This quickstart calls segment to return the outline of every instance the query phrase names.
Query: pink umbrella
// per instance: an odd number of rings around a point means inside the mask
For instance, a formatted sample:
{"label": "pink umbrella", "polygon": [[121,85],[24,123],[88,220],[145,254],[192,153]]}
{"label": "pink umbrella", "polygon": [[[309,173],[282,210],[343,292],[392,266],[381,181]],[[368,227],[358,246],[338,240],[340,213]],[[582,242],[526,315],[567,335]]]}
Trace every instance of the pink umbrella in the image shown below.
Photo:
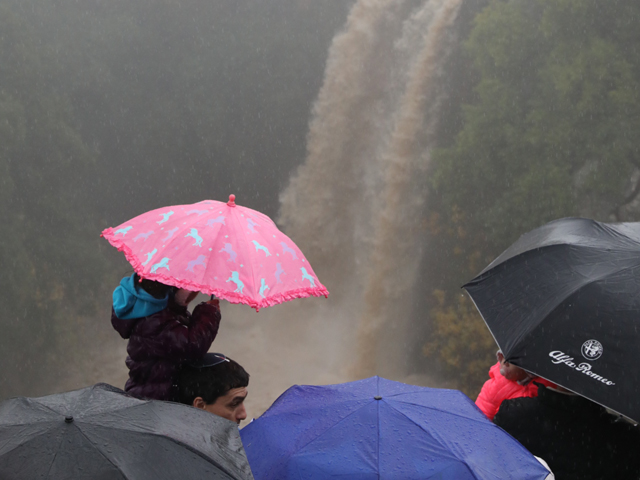
{"label": "pink umbrella", "polygon": [[328,296],[329,292],[320,282],[301,251],[287,236],[280,231],[269,217],[254,210],[235,204],[235,196],[231,195],[228,203],[210,200],[188,205],[180,205],[156,209],[138,216],[114,228],[106,228],[102,234],[113,246],[124,252],[127,259],[141,277],[181,288],[215,295],[230,302],[247,304],[257,310],[293,299],[314,296]]}

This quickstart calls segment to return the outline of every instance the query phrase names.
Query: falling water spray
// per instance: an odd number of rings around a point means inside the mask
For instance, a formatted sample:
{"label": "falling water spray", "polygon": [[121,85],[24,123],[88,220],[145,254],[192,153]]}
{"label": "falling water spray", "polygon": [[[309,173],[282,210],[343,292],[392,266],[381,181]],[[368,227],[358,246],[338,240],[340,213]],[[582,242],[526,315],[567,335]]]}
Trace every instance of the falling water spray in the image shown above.
{"label": "falling water spray", "polygon": [[307,145],[308,157],[281,196],[282,206],[279,223],[304,252],[318,276],[331,292],[328,299],[304,299],[265,309],[257,315],[240,306],[224,305],[224,324],[213,346],[241,362],[252,376],[247,407],[251,416],[261,414],[282,391],[294,384],[316,384],[339,383],[376,373],[395,379],[438,386],[432,379],[409,377],[402,359],[404,348],[402,338],[409,325],[397,322],[403,316],[410,322],[410,296],[415,289],[416,273],[425,239],[420,226],[424,205],[426,170],[441,98],[442,69],[453,34],[450,28],[461,0],[359,0],[352,8],[344,30],[335,37],[328,58],[324,83],[313,109]]}
{"label": "falling water spray", "polygon": [[411,67],[405,92],[400,102],[388,149],[383,155],[386,172],[382,208],[378,216],[373,251],[369,261],[370,269],[364,295],[364,309],[360,320],[358,334],[358,358],[354,371],[355,377],[364,377],[378,373],[394,376],[403,374],[407,341],[406,333],[410,326],[409,320],[412,313],[412,296],[418,276],[418,271],[426,238],[422,223],[426,190],[423,180],[427,174],[429,155],[441,99],[437,87],[437,75],[450,44],[449,34],[462,0],[431,0],[409,21],[409,26],[429,22],[422,43],[423,47]]}
{"label": "falling water spray", "polygon": [[308,138],[308,157],[281,197],[281,223],[287,232],[303,249],[332,295],[327,305],[320,308],[327,321],[340,324],[343,333],[337,346],[332,343],[331,348],[349,367],[339,372],[342,380],[380,374],[401,379],[407,372],[404,338],[412,320],[412,293],[416,290],[417,273],[426,239],[422,229],[429,153],[443,95],[439,83],[446,58],[454,39],[452,26],[462,0],[360,0],[353,7],[344,31],[334,38],[327,64],[324,83],[314,107]]}
{"label": "falling water spray", "polygon": [[[450,27],[462,0],[356,0],[343,30],[334,37],[327,61],[324,82],[313,109],[307,141],[307,158],[282,194],[279,223],[305,253],[318,276],[331,292],[329,299],[304,299],[265,309],[257,315],[245,306],[223,305],[223,324],[213,348],[239,361],[251,373],[250,394],[246,402],[250,417],[261,414],[285,389],[296,383],[312,384],[337,383],[374,374],[407,381],[438,386],[432,380],[406,376],[403,339],[412,322],[424,320],[411,318],[411,298],[416,288],[416,272],[427,240],[421,228],[429,154],[443,96],[443,68],[455,34]],[[99,373],[83,371],[83,378],[96,378],[122,386],[128,374],[124,365],[125,343],[121,342],[104,357]],[[76,376],[75,386],[86,383]]]}

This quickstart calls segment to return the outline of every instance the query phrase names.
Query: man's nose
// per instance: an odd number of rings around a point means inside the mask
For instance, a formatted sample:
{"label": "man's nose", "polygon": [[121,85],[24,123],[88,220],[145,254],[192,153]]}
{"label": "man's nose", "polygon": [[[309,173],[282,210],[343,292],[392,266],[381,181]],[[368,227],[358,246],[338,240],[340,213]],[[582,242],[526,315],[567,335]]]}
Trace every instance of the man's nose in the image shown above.
{"label": "man's nose", "polygon": [[238,410],[236,414],[236,418],[238,422],[239,422],[246,419],[247,417],[246,409],[243,403]]}

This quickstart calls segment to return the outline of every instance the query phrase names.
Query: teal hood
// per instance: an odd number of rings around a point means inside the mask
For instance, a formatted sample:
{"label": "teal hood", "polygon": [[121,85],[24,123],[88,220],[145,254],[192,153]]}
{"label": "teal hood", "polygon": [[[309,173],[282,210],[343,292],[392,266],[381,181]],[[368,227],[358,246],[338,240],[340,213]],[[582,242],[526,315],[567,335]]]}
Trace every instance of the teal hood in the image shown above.
{"label": "teal hood", "polygon": [[124,320],[146,317],[162,310],[168,305],[168,293],[163,299],[158,299],[149,294],[141,288],[137,288],[135,284],[135,273],[129,277],[126,277],[121,280],[120,285],[113,291],[113,305],[114,311],[117,317]]}

